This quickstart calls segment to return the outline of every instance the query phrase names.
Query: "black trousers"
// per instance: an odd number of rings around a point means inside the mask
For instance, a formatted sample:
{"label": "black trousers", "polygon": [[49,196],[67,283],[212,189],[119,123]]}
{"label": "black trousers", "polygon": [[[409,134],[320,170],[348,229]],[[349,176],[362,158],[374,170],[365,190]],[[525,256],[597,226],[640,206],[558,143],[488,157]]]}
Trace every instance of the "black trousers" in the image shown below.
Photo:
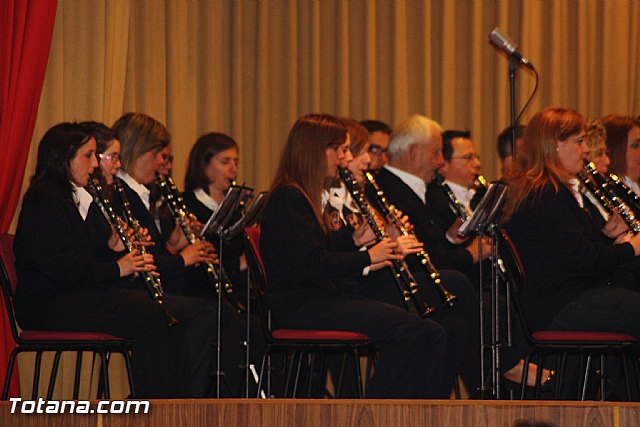
{"label": "black trousers", "polygon": [[363,333],[369,336],[379,351],[379,355],[367,392],[367,398],[447,398],[450,388],[446,386],[452,379],[444,377],[446,339],[444,331],[440,325],[430,320],[421,319],[413,314],[392,305],[371,300],[358,295],[319,295],[309,299],[290,319],[278,314],[277,307],[272,307],[282,326],[290,328],[344,330]]}
{"label": "black trousers", "polygon": [[[19,323],[24,329],[102,332],[133,340],[132,363],[134,383],[138,397],[157,398],[201,397],[210,395],[217,363],[215,346],[217,318],[217,305],[212,301],[173,295],[165,295],[165,306],[178,321],[178,325],[170,326],[163,307],[151,300],[146,291],[126,288],[98,288],[90,290],[73,290],[28,306],[16,307]],[[241,362],[240,325],[234,311],[224,304],[221,313],[222,332],[221,337],[225,349],[222,353],[221,370],[225,373],[223,395],[238,395],[242,373],[238,367]]]}
{"label": "black trousers", "polygon": [[[442,280],[448,291],[459,297],[452,307],[442,307],[442,299],[440,293],[424,272],[418,272],[414,274],[424,300],[437,311],[429,318],[443,327],[447,336],[447,346],[445,370],[445,377],[449,379],[448,387],[450,392],[456,374],[460,373],[471,393],[479,386],[480,374],[480,361],[478,298],[477,293],[464,274],[451,270],[440,270]],[[360,289],[362,294],[373,299],[404,308],[404,303],[388,268],[370,273],[364,277]],[[415,317],[419,317],[414,313],[408,313]]]}

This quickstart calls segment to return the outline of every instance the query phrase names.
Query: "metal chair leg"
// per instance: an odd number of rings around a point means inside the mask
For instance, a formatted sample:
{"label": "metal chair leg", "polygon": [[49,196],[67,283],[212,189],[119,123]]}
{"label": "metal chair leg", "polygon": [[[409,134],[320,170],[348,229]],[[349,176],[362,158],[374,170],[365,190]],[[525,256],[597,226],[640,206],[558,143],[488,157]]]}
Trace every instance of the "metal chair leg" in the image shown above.
{"label": "metal chair leg", "polygon": [[32,400],[36,400],[38,393],[39,384],[41,367],[42,355],[42,351],[36,351],[36,359],[34,368],[34,372],[32,392]]}
{"label": "metal chair leg", "polygon": [[99,389],[98,394],[98,400],[103,394],[105,399],[110,399],[110,393],[108,373],[108,352],[100,350],[99,354],[101,361],[101,365],[100,374],[102,385],[102,393]]}
{"label": "metal chair leg", "polygon": [[129,353],[127,349],[124,349],[122,352],[125,362],[125,365],[127,373],[127,376],[129,384],[130,393],[129,398],[135,398],[136,396],[134,385],[132,370],[131,362],[131,358]]}
{"label": "metal chair leg", "polygon": [[600,380],[599,378],[600,386],[600,400],[603,401],[605,400],[606,392],[606,382],[605,361],[605,355],[601,353],[599,359],[600,363]]}
{"label": "metal chair leg", "polygon": [[298,361],[297,365],[295,378],[294,381],[292,398],[295,398],[296,396],[300,378],[301,367],[302,365],[302,361],[305,355],[305,354],[304,350],[300,350],[300,353],[298,357]]}
{"label": "metal chair leg", "polygon": [[592,356],[593,355],[589,354],[587,356],[587,360],[586,367],[584,371],[583,381],[582,386],[581,399],[582,401],[586,400],[586,393],[589,376],[591,365]]}
{"label": "metal chair leg", "polygon": [[80,378],[82,362],[83,352],[79,350],[76,354],[76,359],[74,379],[73,399],[78,401],[79,394]]}
{"label": "metal chair leg", "polygon": [[59,366],[60,359],[63,351],[56,351],[52,367],[46,398],[48,400],[52,400]]}
{"label": "metal chair leg", "polygon": [[352,352],[354,364],[355,376],[356,386],[356,390],[358,398],[362,399],[364,396],[362,385],[362,378],[361,371],[360,356],[358,350],[354,349]]}

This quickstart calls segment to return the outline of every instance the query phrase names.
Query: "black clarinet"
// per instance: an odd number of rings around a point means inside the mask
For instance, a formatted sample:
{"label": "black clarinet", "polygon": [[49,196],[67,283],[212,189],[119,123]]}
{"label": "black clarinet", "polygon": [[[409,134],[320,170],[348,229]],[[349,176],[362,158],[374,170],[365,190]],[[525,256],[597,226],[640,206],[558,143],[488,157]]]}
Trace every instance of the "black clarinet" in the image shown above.
{"label": "black clarinet", "polygon": [[[375,178],[371,172],[367,171],[365,174],[366,181],[372,186],[376,193],[378,204],[383,214],[388,221],[393,224],[400,234],[407,236],[411,235],[415,237],[414,233],[405,227],[398,215],[397,211],[394,206],[388,203],[384,193],[375,180]],[[436,287],[443,301],[443,305],[450,306],[454,304],[458,297],[447,290],[442,282],[441,277],[439,272],[433,264],[427,252],[423,249],[416,255],[432,281]]]}
{"label": "black clarinet", "polygon": [[[180,226],[189,243],[194,244],[202,240],[192,228],[190,223],[195,217],[187,208],[182,197],[179,193],[173,179],[169,176],[163,175],[156,173],[156,181],[160,188],[163,196],[170,210]],[[208,278],[215,287],[216,291],[219,291],[221,286],[228,301],[238,313],[246,312],[246,307],[239,301],[234,291],[233,285],[227,276],[221,263],[217,266],[212,263],[202,263]]]}
{"label": "black clarinet", "polygon": [[619,195],[619,188],[616,188],[616,182],[598,173],[593,162],[585,162],[584,169],[577,175],[587,190],[591,192],[606,211],[610,214],[618,213],[624,221],[628,228],[632,231],[634,235],[640,233],[640,221],[625,199]]}
{"label": "black clarinet", "polygon": [[[406,308],[410,311],[414,311],[423,318],[430,316],[436,309],[429,306],[420,293],[418,285],[405,260],[391,260],[391,270],[396,285],[402,296]],[[339,174],[346,187],[364,218],[372,229],[378,242],[388,237],[387,232],[376,221],[374,214],[373,209],[360,189],[356,180],[352,173],[346,169],[338,168]]]}
{"label": "black clarinet", "polygon": [[464,222],[468,217],[470,213],[467,209],[457,198],[451,189],[444,181],[445,180],[441,173],[435,170],[434,177],[436,182],[445,192],[448,198],[448,202],[450,207],[454,214]]}
{"label": "black clarinet", "polygon": [[[108,197],[105,193],[103,187],[97,179],[91,178],[89,182],[89,186],[96,195],[98,204],[106,214],[107,218],[116,231],[126,250],[131,252],[137,249],[143,254],[147,252],[144,246],[136,247],[127,233],[127,223],[119,216],[115,212]],[[169,326],[173,326],[180,323],[168,310],[164,302],[164,293],[160,279],[151,272],[144,271],[138,273],[142,279],[147,290],[153,301],[154,301],[162,306],[169,322]],[[141,238],[140,230],[133,230],[137,240]]]}
{"label": "black clarinet", "polygon": [[633,190],[626,185],[617,175],[613,174],[608,174],[607,179],[613,184],[611,184],[616,194],[621,197],[638,218],[640,216],[640,196]]}

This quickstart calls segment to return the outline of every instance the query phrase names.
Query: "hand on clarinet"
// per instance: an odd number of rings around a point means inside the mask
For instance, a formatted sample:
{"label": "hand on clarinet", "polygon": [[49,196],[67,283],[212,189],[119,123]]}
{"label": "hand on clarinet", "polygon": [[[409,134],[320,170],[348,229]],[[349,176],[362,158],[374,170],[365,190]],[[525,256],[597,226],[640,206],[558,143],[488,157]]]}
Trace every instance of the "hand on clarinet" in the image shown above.
{"label": "hand on clarinet", "polygon": [[138,250],[134,250],[128,253],[124,256],[120,258],[117,262],[120,272],[120,277],[124,277],[139,272],[146,271],[146,263],[145,257]]}
{"label": "hand on clarinet", "polygon": [[396,240],[398,246],[395,253],[400,253],[404,257],[410,254],[416,254],[424,249],[424,245],[416,239],[416,237],[412,235],[406,236],[399,236]]}
{"label": "hand on clarinet", "polygon": [[167,248],[174,252],[179,252],[183,250],[189,243],[182,229],[176,220],[175,226],[170,235],[168,239],[166,244]]}
{"label": "hand on clarinet", "polygon": [[611,215],[606,223],[602,229],[602,233],[608,237],[613,239],[617,239],[620,236],[625,234],[630,230],[622,218],[619,214],[616,213]]}
{"label": "hand on clarinet", "polygon": [[185,266],[189,266],[204,263],[216,263],[218,260],[218,256],[213,245],[207,241],[200,241],[187,246],[179,253],[183,257]]}
{"label": "hand on clarinet", "polygon": [[368,246],[375,243],[376,239],[375,235],[369,224],[365,221],[358,227],[354,231],[352,235],[355,244],[358,247]]}
{"label": "hand on clarinet", "polygon": [[396,254],[395,251],[398,246],[398,243],[386,237],[375,245],[368,249],[371,265],[380,264],[380,266],[390,266],[391,264],[390,260],[400,260],[404,257],[400,254]]}
{"label": "hand on clarinet", "polygon": [[138,229],[138,233],[139,234],[135,235],[135,239],[132,243],[136,246],[144,246],[146,247],[155,245],[155,242],[154,242],[149,234],[148,229],[143,227],[139,227]]}
{"label": "hand on clarinet", "polygon": [[463,222],[461,218],[456,218],[455,222],[449,228],[446,233],[446,237],[448,241],[454,244],[464,244],[469,240],[465,237],[461,237],[458,235],[458,231]]}

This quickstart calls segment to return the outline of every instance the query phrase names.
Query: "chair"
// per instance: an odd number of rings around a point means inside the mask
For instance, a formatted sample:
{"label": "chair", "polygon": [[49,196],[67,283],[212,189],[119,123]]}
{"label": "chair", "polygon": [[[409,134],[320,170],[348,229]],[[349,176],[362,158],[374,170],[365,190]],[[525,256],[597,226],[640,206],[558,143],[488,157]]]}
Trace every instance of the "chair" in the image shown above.
{"label": "chair", "polygon": [[[555,357],[556,381],[554,392],[555,398],[559,398],[563,386],[562,381],[567,355],[578,355],[580,359],[580,376],[577,390],[581,400],[585,400],[592,370],[591,364],[594,358],[599,358],[600,379],[599,384],[600,399],[604,401],[606,383],[605,356],[614,356],[621,359],[624,372],[627,399],[632,400],[632,383],[636,391],[640,391],[640,380],[637,359],[638,341],[635,337],[620,333],[584,331],[553,331],[547,330],[531,332],[524,315],[519,292],[526,284],[525,273],[517,251],[506,230],[500,229],[497,233],[498,250],[505,268],[506,277],[511,294],[511,302],[515,310],[530,348],[525,360],[520,392],[521,400],[525,397],[525,379],[527,379],[529,362],[533,360],[539,366],[543,366],[544,360],[549,357]],[[537,370],[535,397],[539,398],[542,369]],[[630,366],[634,371],[631,377]]]}
{"label": "chair", "polygon": [[[266,347],[261,364],[258,383],[258,394],[262,391],[264,372],[272,353],[285,353],[288,361],[285,365],[284,397],[288,396],[290,388],[292,388],[291,398],[296,396],[299,385],[301,368],[303,359],[309,358],[307,397],[312,397],[315,391],[317,397],[318,390],[324,390],[327,372],[323,356],[327,354],[343,354],[342,363],[335,388],[337,397],[339,397],[348,355],[352,358],[355,386],[358,397],[364,397],[361,373],[360,354],[368,355],[365,379],[369,378],[374,350],[369,337],[361,333],[346,331],[321,330],[282,329],[273,326],[266,294],[267,278],[259,247],[260,227],[245,228],[246,244],[246,253],[251,281],[257,296],[258,307],[266,341]],[[317,355],[321,358],[319,366],[315,364]],[[293,373],[295,366],[295,375],[291,384]],[[316,388],[313,383],[316,378]],[[270,395],[269,389],[266,395]]]}
{"label": "chair", "polygon": [[1,400],[7,400],[10,384],[16,358],[19,353],[30,352],[36,353],[31,400],[38,398],[38,388],[40,377],[42,354],[46,351],[55,352],[46,399],[52,399],[60,360],[62,352],[71,351],[77,352],[73,396],[74,401],[78,399],[82,358],[82,353],[88,351],[98,355],[101,360],[100,379],[98,389],[98,399],[102,396],[106,399],[110,398],[108,371],[109,357],[111,353],[119,353],[124,356],[131,397],[135,396],[131,367],[130,353],[132,346],[130,341],[104,333],[92,332],[47,331],[32,330],[19,331],[13,308],[13,298],[16,286],[15,258],[13,252],[14,235],[2,234],[0,238],[0,280],[7,313],[16,347],[11,353],[5,378]]}

